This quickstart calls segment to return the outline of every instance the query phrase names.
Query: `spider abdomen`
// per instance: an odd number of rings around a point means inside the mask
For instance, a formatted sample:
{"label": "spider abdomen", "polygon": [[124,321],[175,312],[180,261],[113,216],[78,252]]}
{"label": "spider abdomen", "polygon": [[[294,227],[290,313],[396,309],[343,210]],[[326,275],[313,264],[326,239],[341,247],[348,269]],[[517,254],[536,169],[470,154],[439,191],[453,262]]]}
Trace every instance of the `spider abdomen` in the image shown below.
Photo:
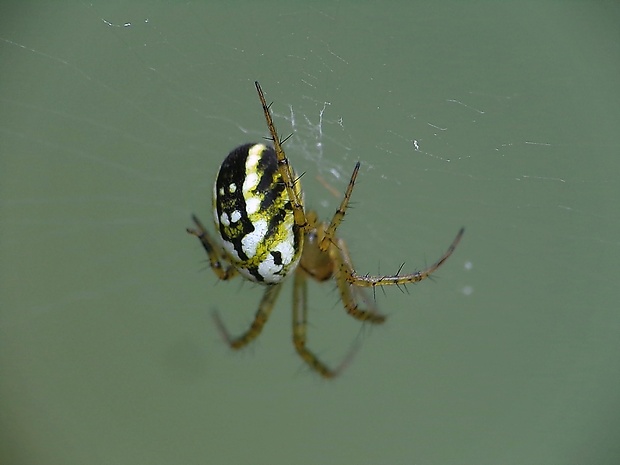
{"label": "spider abdomen", "polygon": [[[234,149],[222,163],[214,186],[213,205],[215,225],[226,253],[231,262],[240,273],[249,280],[266,284],[276,284],[282,281],[288,273],[293,271],[298,264],[303,246],[303,232],[295,225],[293,211],[284,181],[278,170],[277,158],[274,149],[261,144],[245,144]],[[295,182],[295,189],[301,194],[299,182]]]}

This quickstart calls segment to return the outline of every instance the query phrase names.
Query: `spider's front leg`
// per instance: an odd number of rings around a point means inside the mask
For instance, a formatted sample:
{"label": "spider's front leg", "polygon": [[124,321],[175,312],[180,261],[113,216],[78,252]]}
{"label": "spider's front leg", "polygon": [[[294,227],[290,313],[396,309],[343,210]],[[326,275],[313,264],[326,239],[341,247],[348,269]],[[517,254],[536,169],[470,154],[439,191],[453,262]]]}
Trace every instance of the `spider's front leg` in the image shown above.
{"label": "spider's front leg", "polygon": [[[348,314],[361,321],[367,321],[371,323],[381,323],[385,321],[385,316],[379,313],[373,305],[369,305],[369,310],[360,309],[350,283],[347,280],[347,271],[352,274],[353,270],[351,260],[344,240],[336,238],[336,231],[344,219],[352,194],[359,171],[361,162],[357,162],[354,168],[344,195],[338,208],[334,214],[330,223],[320,230],[324,231],[321,235],[319,243],[319,249],[323,252],[327,253],[334,265],[334,276],[344,305]],[[360,292],[356,292],[357,296],[364,295]]]}
{"label": "spider's front leg", "polygon": [[461,239],[464,233],[464,228],[461,228],[448,249],[434,264],[423,270],[411,274],[401,275],[399,270],[395,275],[383,276],[360,275],[356,274],[349,260],[348,263],[343,263],[340,268],[340,272],[345,276],[347,282],[355,286],[370,287],[392,285],[402,285],[416,283],[429,277],[433,273],[451,256]]}
{"label": "spider's front leg", "polygon": [[[375,306],[367,300],[366,304],[369,305],[369,309],[361,309],[354,294],[355,285],[350,283],[347,279],[348,274],[353,273],[352,262],[345,241],[341,239],[336,239],[336,245],[332,244],[329,250],[330,255],[335,265],[335,273],[334,277],[341,296],[342,301],[348,314],[358,320],[368,322],[375,324],[379,324],[385,322],[386,316],[378,312]],[[359,297],[361,294],[362,289],[357,289]]]}
{"label": "spider's front leg", "polygon": [[222,263],[219,248],[211,237],[206,229],[195,215],[192,215],[192,219],[196,225],[196,229],[187,228],[188,233],[195,236],[199,239],[209,258],[210,265],[216,275],[222,280],[228,280],[235,276],[237,273],[236,269],[231,265],[224,267]]}
{"label": "spider's front leg", "polygon": [[307,229],[307,224],[303,206],[303,198],[300,185],[295,178],[293,171],[281,145],[288,139],[280,140],[270,112],[270,105],[268,105],[261,87],[258,81],[255,81],[255,86],[258,93],[262,108],[271,137],[278,162],[278,170],[282,178],[285,182],[285,186],[293,211],[295,223],[300,229]]}
{"label": "spider's front leg", "polygon": [[237,337],[232,337],[227,330],[217,312],[213,312],[213,317],[219,330],[231,348],[235,349],[239,349],[245,346],[259,336],[271,313],[282,286],[278,284],[268,286],[259,305],[253,321],[249,329],[244,333]]}
{"label": "spider's front leg", "polygon": [[325,230],[325,233],[320,242],[319,247],[321,251],[326,252],[331,245],[337,241],[335,241],[336,235],[336,231],[343,220],[351,198],[352,193],[360,167],[360,162],[357,162],[355,166],[343,198],[329,225]]}

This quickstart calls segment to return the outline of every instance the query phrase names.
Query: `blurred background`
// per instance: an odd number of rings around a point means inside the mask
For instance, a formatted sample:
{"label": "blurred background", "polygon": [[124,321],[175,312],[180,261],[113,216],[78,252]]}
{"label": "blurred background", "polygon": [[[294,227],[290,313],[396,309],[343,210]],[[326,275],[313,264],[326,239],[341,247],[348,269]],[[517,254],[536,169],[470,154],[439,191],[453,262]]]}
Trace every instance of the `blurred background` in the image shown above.
{"label": "blurred background", "polygon": [[[620,315],[618,311],[619,195],[620,8],[616,2],[398,2],[386,4],[243,2],[209,5],[198,2],[17,2],[3,4],[0,25],[0,462],[4,464],[338,463],[345,464],[620,464]],[[309,344],[328,364],[337,365],[353,345],[360,344],[355,358],[339,379],[325,382],[305,367],[291,346],[291,284],[287,284],[261,337],[244,351],[233,353],[223,342],[209,315],[217,309],[232,333],[241,333],[250,323],[264,289],[242,280],[218,283],[197,240],[184,233],[194,212],[210,227],[211,186],[221,161],[233,147],[268,135],[252,81],[260,80],[282,136],[293,134],[285,149],[303,179],[307,206],[328,219],[338,203],[356,161],[362,164],[350,212],[338,233],[347,241],[358,271],[378,274],[419,269],[439,258],[461,226],[467,227],[463,242],[433,280],[376,294],[377,306],[390,317],[381,327],[363,326],[345,314],[333,282],[309,287]]]}

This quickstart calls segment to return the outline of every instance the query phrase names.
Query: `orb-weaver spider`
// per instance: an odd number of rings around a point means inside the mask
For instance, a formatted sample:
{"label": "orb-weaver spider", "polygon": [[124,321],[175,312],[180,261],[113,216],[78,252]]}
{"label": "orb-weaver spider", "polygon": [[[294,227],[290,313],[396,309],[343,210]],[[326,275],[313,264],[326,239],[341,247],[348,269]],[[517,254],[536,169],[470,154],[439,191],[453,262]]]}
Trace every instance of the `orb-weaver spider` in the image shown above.
{"label": "orb-weaver spider", "polygon": [[358,320],[375,324],[384,322],[385,316],[377,312],[374,306],[365,310],[358,306],[359,287],[371,287],[415,283],[428,277],[441,266],[454,251],[464,232],[462,227],[451,245],[438,261],[426,269],[410,274],[385,276],[360,275],[355,272],[345,242],[335,234],[345,215],[360,167],[359,161],[355,166],[343,198],[330,223],[320,222],[315,211],[304,212],[301,185],[290,165],[282,147],[284,140],[279,139],[270,111],[259,83],[255,83],[274,148],[259,144],[246,144],[234,149],[222,163],[214,186],[213,207],[215,225],[219,235],[219,241],[214,240],[196,216],[192,217],[197,228],[186,231],[199,238],[209,258],[211,267],[219,279],[229,280],[239,273],[247,279],[267,286],[250,328],[239,337],[231,337],[216,312],[214,316],[217,325],[231,348],[238,349],[244,347],[259,335],[268,319],[287,275],[294,273],[293,308],[293,341],[296,351],[312,370],[327,378],[335,377],[342,367],[332,369],[318,358],[307,346],[306,330],[307,324],[306,280],[310,277],[320,282],[334,278],[347,313]]}

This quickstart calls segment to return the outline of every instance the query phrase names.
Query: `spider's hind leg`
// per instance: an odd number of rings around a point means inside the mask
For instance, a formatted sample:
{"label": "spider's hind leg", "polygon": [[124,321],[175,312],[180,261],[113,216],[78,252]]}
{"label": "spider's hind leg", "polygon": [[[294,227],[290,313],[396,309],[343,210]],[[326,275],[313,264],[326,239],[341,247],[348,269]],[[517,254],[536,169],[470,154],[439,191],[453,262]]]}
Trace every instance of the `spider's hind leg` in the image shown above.
{"label": "spider's hind leg", "polygon": [[188,233],[198,238],[200,241],[209,258],[210,266],[219,279],[226,280],[233,278],[237,273],[236,269],[232,265],[225,267],[222,262],[221,252],[217,252],[219,248],[206,229],[195,215],[191,216],[197,228],[188,228],[186,229]]}
{"label": "spider's hind leg", "polygon": [[239,349],[247,345],[259,336],[271,313],[282,286],[279,284],[267,287],[250,328],[244,333],[237,337],[232,337],[227,330],[222,321],[218,313],[214,312],[213,317],[220,332],[231,348],[235,349]]}
{"label": "spider's hind leg", "polygon": [[307,346],[307,339],[306,335],[307,323],[307,290],[306,277],[303,271],[299,270],[295,274],[294,280],[293,299],[293,343],[298,354],[311,369],[317,372],[324,378],[334,378],[343,370],[350,360],[354,352],[353,350],[349,354],[340,364],[336,369],[330,368],[315,355]]}

